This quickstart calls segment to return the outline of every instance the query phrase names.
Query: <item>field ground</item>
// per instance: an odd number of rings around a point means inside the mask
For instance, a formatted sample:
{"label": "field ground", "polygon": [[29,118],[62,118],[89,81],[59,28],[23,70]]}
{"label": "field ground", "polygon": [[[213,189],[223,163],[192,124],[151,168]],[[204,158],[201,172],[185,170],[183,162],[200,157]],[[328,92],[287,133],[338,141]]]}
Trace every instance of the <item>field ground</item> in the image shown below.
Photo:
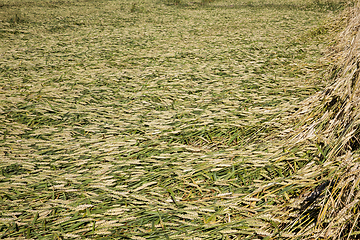
{"label": "field ground", "polygon": [[[257,230],[266,223],[256,215],[268,212],[266,199],[247,198],[248,194],[275,177],[286,175],[285,168],[279,168],[272,164],[271,157],[282,145],[280,133],[288,127],[284,118],[296,109],[298,103],[324,86],[317,74],[324,69],[318,63],[325,47],[319,36],[327,31],[321,24],[339,6],[321,1],[286,0],[249,1],[222,0],[197,2],[169,0],[160,1],[104,0],[36,0],[30,1],[0,0],[0,238],[66,239],[70,238],[127,239],[252,239],[267,236]],[[307,163],[305,157],[298,167]],[[285,193],[276,193],[280,198]]]}

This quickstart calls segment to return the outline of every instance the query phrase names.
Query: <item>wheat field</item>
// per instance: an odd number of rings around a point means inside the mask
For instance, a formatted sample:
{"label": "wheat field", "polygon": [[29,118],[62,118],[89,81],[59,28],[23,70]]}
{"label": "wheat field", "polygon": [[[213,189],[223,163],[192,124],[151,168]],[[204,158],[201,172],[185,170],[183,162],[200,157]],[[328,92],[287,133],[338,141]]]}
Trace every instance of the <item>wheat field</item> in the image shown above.
{"label": "wheat field", "polygon": [[[356,144],[356,117],[346,118],[346,130],[331,117],[343,108],[340,94],[324,99],[322,94],[346,91],[331,85],[351,58],[340,58],[346,48],[335,47],[348,44],[349,39],[336,40],[353,15],[352,4],[341,1],[259,0],[216,0],[212,1],[164,0],[0,0],[0,238],[9,239],[270,239],[359,236],[357,201],[349,198],[344,208],[341,198],[331,199],[342,194],[356,195],[357,183],[356,156],[349,154]],[[335,213],[322,208],[337,209],[330,201],[355,214],[344,222]],[[336,168],[351,172],[343,179],[336,175]],[[305,199],[317,199],[304,209],[299,207]],[[356,60],[346,72],[356,73]],[[331,194],[319,197],[325,187]],[[356,104],[346,106],[346,111],[356,108]],[[325,216],[336,220],[327,223]],[[345,59],[343,65],[336,65],[341,59]],[[333,229],[344,226],[340,233]]]}

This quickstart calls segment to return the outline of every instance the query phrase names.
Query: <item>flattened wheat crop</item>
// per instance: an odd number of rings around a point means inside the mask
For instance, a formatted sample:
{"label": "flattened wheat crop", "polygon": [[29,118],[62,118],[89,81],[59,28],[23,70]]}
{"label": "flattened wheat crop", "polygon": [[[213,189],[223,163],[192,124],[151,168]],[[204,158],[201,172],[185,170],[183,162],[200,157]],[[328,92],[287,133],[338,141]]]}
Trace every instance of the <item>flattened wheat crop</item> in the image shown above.
{"label": "flattened wheat crop", "polygon": [[[320,24],[344,4],[338,1],[308,1],[288,0],[245,1],[125,0],[33,0],[0,0],[0,238],[11,239],[106,239],[249,239],[269,236],[269,223],[276,230],[279,220],[263,213],[278,203],[276,185],[287,186],[292,183],[270,183],[271,179],[289,174],[288,168],[301,168],[309,160],[299,157],[293,166],[282,160],[278,163],[268,160],[284,146],[281,140],[288,123],[284,117],[296,110],[298,103],[323,87],[325,83],[318,75],[324,68],[317,63],[324,49],[323,38],[329,28]],[[295,148],[293,158],[298,157]]]}

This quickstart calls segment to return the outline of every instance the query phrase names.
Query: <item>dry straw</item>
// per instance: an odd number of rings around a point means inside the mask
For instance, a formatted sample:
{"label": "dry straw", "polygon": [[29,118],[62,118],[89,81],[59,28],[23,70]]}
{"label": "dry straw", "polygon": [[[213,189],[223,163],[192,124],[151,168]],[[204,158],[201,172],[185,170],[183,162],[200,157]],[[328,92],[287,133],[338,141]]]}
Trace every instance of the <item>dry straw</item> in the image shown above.
{"label": "dry straw", "polygon": [[[322,91],[303,102],[301,107],[292,118],[299,123],[293,132],[290,147],[287,154],[274,160],[277,165],[286,161],[290,162],[291,175],[277,179],[283,184],[273,184],[281,188],[273,188],[272,193],[281,192],[276,197],[278,202],[277,207],[271,208],[272,216],[267,218],[269,225],[263,229],[273,230],[273,236],[286,238],[303,239],[352,239],[360,237],[359,212],[360,192],[360,168],[358,151],[360,146],[360,107],[360,3],[347,10],[340,20],[347,23],[346,27],[338,36],[327,57],[331,67],[326,76],[332,83]],[[308,159],[307,165],[299,170],[295,170],[300,154]],[[260,189],[264,193],[263,198],[270,187]],[[281,219],[281,225],[270,219]],[[296,156],[291,160],[290,155]],[[288,192],[292,193],[289,197]]]}

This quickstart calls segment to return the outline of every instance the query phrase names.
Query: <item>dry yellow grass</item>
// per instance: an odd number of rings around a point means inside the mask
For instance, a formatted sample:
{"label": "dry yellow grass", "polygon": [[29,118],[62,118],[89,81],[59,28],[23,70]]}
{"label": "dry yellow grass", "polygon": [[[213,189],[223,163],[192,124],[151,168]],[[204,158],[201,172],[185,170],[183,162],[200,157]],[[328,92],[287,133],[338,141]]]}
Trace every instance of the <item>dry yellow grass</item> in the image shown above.
{"label": "dry yellow grass", "polygon": [[[360,187],[360,166],[359,162],[360,132],[360,30],[360,3],[353,8],[347,9],[339,19],[339,26],[345,24],[345,29],[335,38],[326,58],[330,66],[325,76],[330,84],[322,91],[304,101],[298,111],[288,119],[297,123],[297,127],[293,128],[289,136],[291,136],[286,148],[288,152],[279,157],[274,158],[274,163],[280,164],[287,160],[290,162],[289,166],[293,169],[293,173],[287,177],[277,179],[276,183],[282,187],[272,189],[273,193],[282,192],[277,197],[277,206],[271,209],[267,229],[273,232],[273,236],[286,238],[303,239],[356,239],[360,237],[359,217]],[[300,156],[305,156],[309,160],[304,168],[296,169],[296,161],[300,160]],[[270,187],[262,187],[261,198],[267,197]],[[278,222],[276,229],[279,229],[274,231],[274,222]],[[287,195],[290,190],[293,195]]]}

